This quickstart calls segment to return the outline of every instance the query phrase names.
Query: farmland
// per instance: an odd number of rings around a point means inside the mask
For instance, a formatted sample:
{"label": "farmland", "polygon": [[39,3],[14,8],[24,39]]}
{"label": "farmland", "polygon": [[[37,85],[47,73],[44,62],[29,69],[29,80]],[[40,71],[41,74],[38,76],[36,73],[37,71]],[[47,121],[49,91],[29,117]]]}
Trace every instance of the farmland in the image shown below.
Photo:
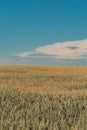
{"label": "farmland", "polygon": [[56,67],[50,66],[1,66],[0,69],[0,130],[86,130],[87,128],[87,67],[60,67],[54,66]]}

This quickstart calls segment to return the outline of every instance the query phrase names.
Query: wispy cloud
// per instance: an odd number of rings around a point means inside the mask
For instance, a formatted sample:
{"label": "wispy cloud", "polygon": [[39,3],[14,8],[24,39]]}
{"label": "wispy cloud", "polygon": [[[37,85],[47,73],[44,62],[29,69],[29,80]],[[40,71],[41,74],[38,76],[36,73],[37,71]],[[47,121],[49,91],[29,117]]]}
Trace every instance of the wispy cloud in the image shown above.
{"label": "wispy cloud", "polygon": [[16,54],[15,56],[23,58],[26,58],[33,54],[35,52],[24,52],[20,54]]}
{"label": "wispy cloud", "polygon": [[[19,54],[17,54],[15,55],[23,58],[31,56],[33,57],[34,56],[35,58],[35,54],[39,54],[39,56],[43,58],[43,56],[40,56],[43,54],[45,57],[45,59],[47,55],[47,59],[49,57],[53,58],[64,59],[87,59],[87,39],[83,40],[73,41],[70,41],[60,42],[49,45],[44,46],[36,48],[33,52],[26,52]],[[36,58],[38,57],[37,55]]]}

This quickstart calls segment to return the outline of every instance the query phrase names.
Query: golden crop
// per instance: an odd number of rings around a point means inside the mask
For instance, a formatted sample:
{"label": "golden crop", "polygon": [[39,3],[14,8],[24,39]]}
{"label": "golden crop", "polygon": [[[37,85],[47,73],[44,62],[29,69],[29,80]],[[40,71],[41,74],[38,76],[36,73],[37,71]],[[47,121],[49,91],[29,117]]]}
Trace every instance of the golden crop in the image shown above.
{"label": "golden crop", "polygon": [[50,66],[0,66],[0,130],[86,130],[87,126],[87,67],[60,67],[54,66],[56,67]]}

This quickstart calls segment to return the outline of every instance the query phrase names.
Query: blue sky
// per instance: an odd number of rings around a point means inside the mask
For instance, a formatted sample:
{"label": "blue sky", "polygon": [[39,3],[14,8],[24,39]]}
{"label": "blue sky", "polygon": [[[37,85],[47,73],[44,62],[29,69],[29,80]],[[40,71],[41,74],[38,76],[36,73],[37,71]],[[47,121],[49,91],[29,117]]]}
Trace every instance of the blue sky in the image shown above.
{"label": "blue sky", "polygon": [[32,1],[26,0],[0,0],[0,65],[22,64],[33,65],[87,65],[87,1],[85,0],[71,0],[73,1],[67,0],[30,0]]}

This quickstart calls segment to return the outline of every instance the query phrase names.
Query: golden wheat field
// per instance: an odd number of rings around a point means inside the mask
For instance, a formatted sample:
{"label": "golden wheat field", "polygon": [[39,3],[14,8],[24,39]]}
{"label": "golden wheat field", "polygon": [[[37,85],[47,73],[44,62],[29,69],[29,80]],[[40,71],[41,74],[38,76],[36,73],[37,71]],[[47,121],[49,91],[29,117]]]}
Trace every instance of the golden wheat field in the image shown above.
{"label": "golden wheat field", "polygon": [[0,66],[0,130],[86,130],[87,128],[87,67],[73,67],[41,66]]}

